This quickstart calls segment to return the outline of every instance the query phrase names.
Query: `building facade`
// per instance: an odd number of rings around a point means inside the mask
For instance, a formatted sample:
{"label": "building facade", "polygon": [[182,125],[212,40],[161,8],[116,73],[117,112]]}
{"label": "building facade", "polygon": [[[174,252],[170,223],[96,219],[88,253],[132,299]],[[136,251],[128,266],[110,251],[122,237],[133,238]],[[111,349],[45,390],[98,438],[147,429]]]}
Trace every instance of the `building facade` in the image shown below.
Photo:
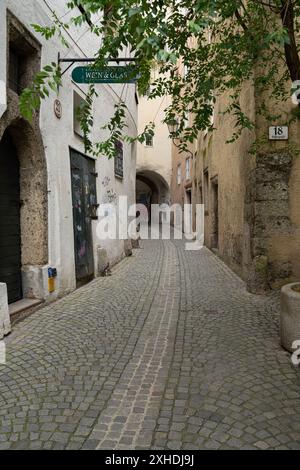
{"label": "building facade", "polygon": [[192,204],[192,194],[193,190],[192,186],[194,157],[195,157],[195,152],[192,150],[192,145],[188,145],[191,149],[189,152],[180,152],[175,141],[172,146],[172,170],[171,193],[171,200],[172,204],[180,204],[183,208],[187,203],[188,205]]}
{"label": "building facade", "polygon": [[142,204],[146,206],[150,216],[150,208],[151,204],[170,204],[170,196],[171,174],[172,168],[171,153],[172,143],[169,137],[168,129],[167,125],[162,122],[164,118],[164,111],[169,104],[168,97],[159,98],[150,100],[147,96],[141,96],[139,100],[139,119],[138,121],[139,133],[143,132],[147,124],[151,122],[155,122],[155,132],[154,136],[149,135],[145,142],[137,144],[137,164],[136,187],[136,199],[138,204]]}
{"label": "building facade", "polygon": [[[205,204],[205,242],[208,247],[216,251],[221,258],[245,280],[250,291],[260,292],[270,288],[280,288],[283,284],[300,279],[300,161],[298,157],[298,151],[300,147],[300,128],[299,119],[289,125],[289,140],[269,140],[269,126],[278,126],[287,125],[296,107],[291,100],[284,103],[276,103],[267,96],[258,94],[251,84],[245,83],[240,96],[241,109],[247,110],[247,114],[255,124],[254,130],[244,130],[238,140],[231,144],[226,144],[227,140],[233,137],[235,121],[230,116],[222,114],[229,104],[229,97],[225,94],[217,98],[214,113],[214,126],[216,130],[212,133],[202,133],[199,137],[197,157],[194,164],[193,189],[194,203]],[[268,121],[258,112],[263,99],[268,104],[269,110],[274,115],[280,110],[282,117],[277,121]]]}
{"label": "building facade", "polygon": [[[136,146],[120,142],[118,148],[118,158],[109,160],[105,156],[95,159],[86,154],[81,130],[77,118],[77,107],[85,101],[88,85],[79,85],[72,81],[71,75],[74,65],[63,75],[63,84],[57,95],[53,92],[42,104],[40,111],[30,123],[21,117],[19,109],[19,96],[22,89],[29,85],[36,72],[48,63],[57,62],[59,53],[63,58],[78,58],[93,57],[99,45],[86,26],[69,28],[63,32],[68,48],[56,36],[48,41],[33,31],[32,24],[50,25],[53,18],[53,11],[67,22],[69,13],[64,0],[31,0],[24,2],[13,0],[3,0],[0,5],[0,165],[0,271],[1,295],[0,335],[8,331],[7,304],[12,305],[25,299],[50,301],[73,290],[79,285],[100,274],[104,251],[109,264],[114,264],[125,255],[124,240],[100,240],[97,235],[97,206],[102,203],[117,203],[118,196],[127,195],[129,204],[135,203]],[[114,85],[98,85],[98,95],[93,108],[94,125],[91,139],[96,142],[106,137],[105,131],[100,129],[113,116],[115,104],[122,98],[127,104],[126,121],[129,135],[137,135],[137,98],[134,84]]]}
{"label": "building facade", "polygon": [[[180,142],[175,139],[172,145],[172,169],[171,192],[171,199],[172,205],[175,204],[182,206],[182,211],[186,205],[185,212],[190,211],[190,218],[194,212],[192,209],[194,199],[193,192],[194,191],[193,184],[194,163],[197,149],[197,142],[187,142],[187,150],[183,152],[179,150],[178,146]],[[182,60],[179,60],[178,65],[178,73],[184,78],[186,78],[187,70]],[[185,118],[185,127],[190,127],[193,123],[193,116],[191,112],[187,112]],[[189,226],[187,226],[182,228],[189,232],[196,227]]]}

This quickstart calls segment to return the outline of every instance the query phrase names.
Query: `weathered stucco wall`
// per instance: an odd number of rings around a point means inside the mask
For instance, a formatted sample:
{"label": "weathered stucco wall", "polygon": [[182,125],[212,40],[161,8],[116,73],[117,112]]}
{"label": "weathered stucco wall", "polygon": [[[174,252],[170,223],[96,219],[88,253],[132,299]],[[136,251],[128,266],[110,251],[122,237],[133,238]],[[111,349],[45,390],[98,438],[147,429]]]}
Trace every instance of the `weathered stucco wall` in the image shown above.
{"label": "weathered stucco wall", "polygon": [[[4,132],[8,125],[12,123],[11,132],[14,135],[21,164],[21,185],[22,203],[21,214],[23,230],[22,251],[22,261],[24,269],[28,264],[33,265],[33,274],[36,265],[49,266],[57,268],[56,291],[49,295],[46,286],[41,286],[44,294],[43,298],[52,299],[76,288],[70,159],[70,147],[85,154],[83,139],[74,132],[73,123],[73,96],[74,90],[84,99],[89,87],[75,84],[71,77],[72,68],[63,76],[63,84],[57,96],[53,91],[42,104],[39,116],[31,125],[20,120],[17,105],[17,97],[7,93],[8,100],[0,107],[0,132]],[[47,41],[33,31],[31,24],[51,24],[52,18],[51,9],[55,9],[60,17],[68,18],[66,2],[62,0],[48,0],[47,5],[41,0],[1,0],[0,5],[0,59],[3,66],[0,70],[0,79],[7,87],[7,57],[8,51],[7,26],[7,11],[11,12],[40,46],[37,62],[43,66],[57,61],[58,53],[63,57],[92,57],[98,49],[98,40],[80,27],[71,27],[65,35],[70,47],[65,48],[57,37]],[[134,85],[98,85],[99,96],[94,105],[94,122],[93,141],[99,141],[105,137],[105,131],[100,130],[113,114],[115,106],[121,94],[127,105],[126,120],[128,133],[133,136],[137,134],[137,107]],[[111,190],[116,196],[127,195],[130,204],[135,203],[136,147],[125,144],[124,149],[124,179],[117,178],[114,173],[114,160],[109,160],[105,157],[99,157],[96,161],[98,203],[107,202],[107,191]],[[99,240],[96,235],[96,221],[93,221],[93,245],[95,270],[97,274],[97,250],[100,245],[107,249],[109,261],[113,264],[124,256],[124,241]],[[54,102],[57,97],[61,101],[62,115],[59,120],[54,113]],[[44,275],[37,274],[37,278],[44,279]],[[104,179],[108,185],[103,184]]]}
{"label": "weathered stucco wall", "polygon": [[[175,139],[172,146],[172,170],[171,193],[171,200],[172,204],[179,204],[181,205],[195,203],[196,198],[197,186],[193,187],[193,175],[195,175],[195,171],[194,167],[196,164],[195,157],[197,149],[197,142],[188,143],[187,148],[188,151],[182,152],[178,149],[179,140]],[[193,115],[191,112],[187,112],[185,116],[185,125],[190,127],[193,123]],[[184,76],[186,72],[183,62],[179,59],[178,66],[178,73]],[[187,167],[187,160],[189,160],[190,171],[188,176],[186,171]],[[181,168],[181,177],[179,182],[178,173],[178,168],[179,164]]]}
{"label": "weathered stucco wall", "polygon": [[[37,278],[39,278],[44,266],[48,261],[48,204],[46,160],[42,138],[39,126],[39,118],[38,113],[33,119],[31,123],[27,122],[21,117],[19,109],[19,96],[9,88],[5,87],[6,107],[2,108],[3,114],[0,120],[0,140],[6,131],[10,136],[18,156],[20,167],[20,226],[21,244],[20,248],[22,265],[21,269],[23,297],[31,297],[44,298],[48,291],[38,286]],[[34,75],[40,68],[41,48],[39,43],[10,10],[5,10],[2,19],[6,26],[4,30],[8,34],[3,39],[2,45],[5,56],[5,65],[9,64],[9,44],[26,55],[26,68],[20,70],[20,85],[25,88],[31,81]]]}
{"label": "weathered stucco wall", "polygon": [[[212,190],[213,183],[217,180],[219,189],[218,202],[219,235],[218,254],[247,281],[249,289],[258,292],[271,287],[276,287],[300,277],[300,163],[296,148],[300,148],[299,120],[290,125],[290,137],[288,142],[268,141],[268,129],[270,125],[284,125],[295,107],[290,100],[285,103],[276,103],[269,99],[267,95],[257,94],[249,84],[245,84],[240,97],[241,107],[256,125],[253,131],[245,130],[237,141],[232,144],[225,144],[226,140],[232,137],[234,130],[234,119],[220,114],[228,103],[228,98],[225,94],[217,99],[214,124],[217,130],[211,134],[199,136],[198,156],[195,166],[193,186],[196,190],[195,195],[196,202],[201,202],[201,198],[206,199],[205,234],[206,244],[213,249],[214,213],[214,204]],[[269,121],[258,113],[262,100],[266,100],[267,105],[274,116],[279,109],[283,116],[279,122]],[[206,189],[205,172],[208,176],[208,189]],[[255,142],[254,153],[252,146]]]}
{"label": "weathered stucco wall", "polygon": [[[258,221],[262,221],[254,229],[254,245],[261,245],[261,249],[267,257],[267,265],[266,274],[269,285],[276,288],[289,281],[299,280],[300,276],[300,162],[300,119],[288,123],[297,110],[297,106],[289,99],[284,102],[276,102],[266,93],[256,95],[257,108],[264,101],[270,114],[281,114],[280,119],[268,121],[258,114],[256,121],[256,133],[258,141],[262,142],[256,156],[256,190],[255,203]],[[289,125],[289,141],[267,141],[265,138],[268,133],[268,125]],[[290,94],[291,82],[287,86],[287,94]]]}
{"label": "weathered stucco wall", "polygon": [[[249,131],[244,131],[242,137],[233,144],[224,144],[227,140],[231,138],[234,131],[234,120],[226,115],[222,115],[228,102],[228,98],[225,94],[217,100],[214,116],[214,125],[217,130],[213,133],[206,133],[199,138],[198,156],[194,168],[194,188],[199,190],[193,192],[197,203],[205,203],[205,244],[213,249],[213,239],[215,218],[213,184],[218,184],[218,216],[219,232],[218,249],[219,255],[241,275],[243,274],[243,259],[247,250],[245,244],[244,209],[246,178],[253,161],[248,152],[253,139],[253,134]],[[246,84],[241,94],[241,103],[246,106],[254,118],[254,110],[253,89]]]}
{"label": "weathered stucco wall", "polygon": [[[191,150],[191,154],[186,152],[180,153],[179,149],[174,145],[172,147],[172,169],[171,192],[171,200],[172,204],[179,204],[182,206],[190,203],[186,195],[187,191],[191,191],[192,185],[192,175],[193,161],[192,154],[195,154],[192,151],[192,146],[190,146]],[[187,159],[191,160],[190,161],[190,177],[187,179],[186,172]],[[178,168],[179,164],[181,167],[181,181],[179,185],[178,177]]]}

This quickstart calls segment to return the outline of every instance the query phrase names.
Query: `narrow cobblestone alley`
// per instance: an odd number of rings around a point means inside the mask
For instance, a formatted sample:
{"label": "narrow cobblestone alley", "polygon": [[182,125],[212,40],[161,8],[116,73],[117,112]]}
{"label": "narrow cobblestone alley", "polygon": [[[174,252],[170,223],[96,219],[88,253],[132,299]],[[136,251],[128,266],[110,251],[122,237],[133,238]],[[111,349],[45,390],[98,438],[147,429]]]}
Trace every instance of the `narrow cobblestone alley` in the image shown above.
{"label": "narrow cobblestone alley", "polygon": [[278,296],[255,296],[247,293],[243,283],[208,250],[186,252],[181,241],[147,241],[127,259],[114,268],[112,277],[98,279],[59,301],[42,309],[18,324],[7,339],[7,366],[0,366],[0,449],[270,449],[300,449],[300,371],[291,364],[290,356],[279,346],[278,327]]}

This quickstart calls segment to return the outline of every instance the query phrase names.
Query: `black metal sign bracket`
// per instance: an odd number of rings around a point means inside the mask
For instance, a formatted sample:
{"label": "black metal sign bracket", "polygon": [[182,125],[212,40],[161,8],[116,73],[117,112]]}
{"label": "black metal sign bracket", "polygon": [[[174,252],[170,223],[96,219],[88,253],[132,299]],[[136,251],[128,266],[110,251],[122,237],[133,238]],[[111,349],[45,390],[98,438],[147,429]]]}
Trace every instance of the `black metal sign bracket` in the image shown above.
{"label": "black metal sign bracket", "polygon": [[[65,64],[69,64],[65,70],[61,73],[61,76],[65,75],[66,72],[76,63],[92,63],[97,61],[97,58],[61,58],[60,53],[58,55],[58,65],[65,63]],[[135,62],[136,58],[107,58],[106,61],[107,63],[111,62],[115,62],[118,64],[120,63]]]}

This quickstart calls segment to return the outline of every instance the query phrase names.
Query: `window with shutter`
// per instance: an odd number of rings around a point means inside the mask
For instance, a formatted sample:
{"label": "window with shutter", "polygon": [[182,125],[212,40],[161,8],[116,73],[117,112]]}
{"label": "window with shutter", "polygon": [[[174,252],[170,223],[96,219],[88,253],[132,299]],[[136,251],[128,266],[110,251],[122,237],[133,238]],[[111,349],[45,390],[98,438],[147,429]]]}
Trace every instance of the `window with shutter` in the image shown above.
{"label": "window with shutter", "polygon": [[117,141],[115,145],[116,150],[115,163],[115,175],[121,178],[123,178],[124,173],[123,168],[123,143],[119,141]]}

